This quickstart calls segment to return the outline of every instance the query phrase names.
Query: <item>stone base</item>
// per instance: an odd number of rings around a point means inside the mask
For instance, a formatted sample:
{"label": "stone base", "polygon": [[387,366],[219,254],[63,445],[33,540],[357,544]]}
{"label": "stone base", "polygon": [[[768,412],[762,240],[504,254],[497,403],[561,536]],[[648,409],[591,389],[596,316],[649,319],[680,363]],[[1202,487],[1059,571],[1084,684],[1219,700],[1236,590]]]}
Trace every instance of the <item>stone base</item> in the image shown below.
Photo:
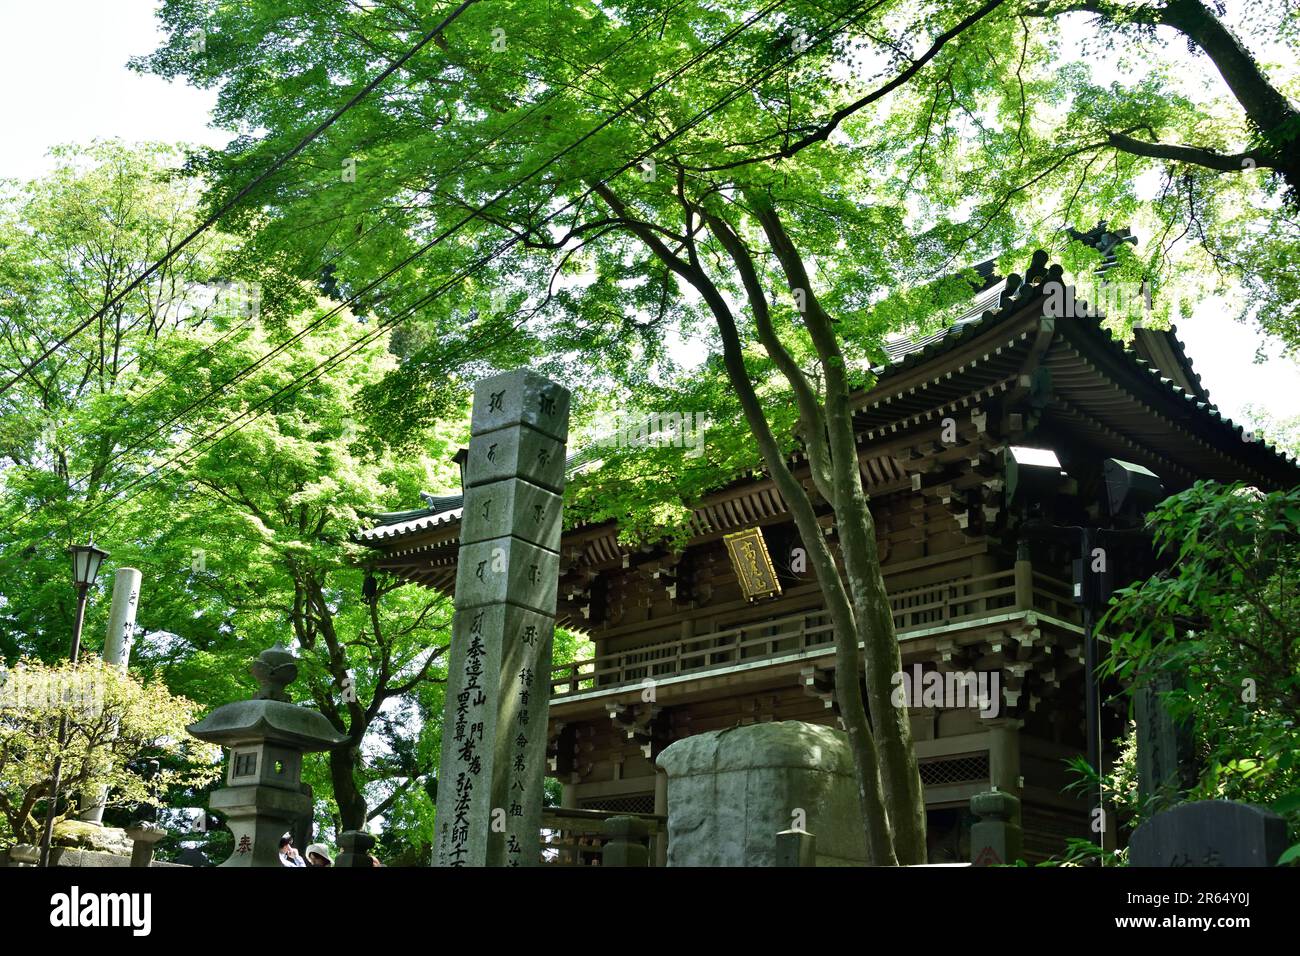
{"label": "stone base", "polygon": [[235,842],[233,855],[219,866],[226,867],[283,867],[279,857],[279,840],[285,833],[290,833],[297,822],[311,810],[311,800],[303,793],[275,787],[255,785],[223,788],[213,793],[209,803],[210,809],[224,812]]}
{"label": "stone base", "polygon": [[[61,847],[51,847],[51,867],[64,868],[128,868],[132,861],[129,856],[84,850],[78,850]],[[9,851],[0,850],[0,867],[19,866],[17,862],[10,859]],[[183,864],[154,861],[151,866],[159,868],[177,867],[189,868]]]}
{"label": "stone base", "polygon": [[668,776],[668,866],[777,866],[777,834],[798,826],[815,836],[815,861],[818,866],[867,864],[865,829],[858,801],[852,758],[845,733],[832,728],[795,721],[756,724],[700,734],[673,743],[658,756],[657,764]]}

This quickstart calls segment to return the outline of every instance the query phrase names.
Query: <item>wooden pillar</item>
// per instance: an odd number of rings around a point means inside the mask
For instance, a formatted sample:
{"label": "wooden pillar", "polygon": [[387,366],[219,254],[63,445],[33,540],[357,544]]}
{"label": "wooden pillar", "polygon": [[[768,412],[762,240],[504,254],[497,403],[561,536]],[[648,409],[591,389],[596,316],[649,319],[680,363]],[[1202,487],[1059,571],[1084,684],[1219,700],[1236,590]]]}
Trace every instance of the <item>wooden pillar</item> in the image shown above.
{"label": "wooden pillar", "polygon": [[[1015,796],[1018,800],[1022,797],[1019,734],[1023,721],[1004,718],[988,721],[990,776],[990,783],[995,790]],[[1014,824],[1020,826],[1020,806],[1018,801],[1014,809]]]}
{"label": "wooden pillar", "polygon": [[1032,563],[1028,560],[1017,560],[1014,566],[1015,598],[1017,610],[1028,610],[1033,608],[1033,570]]}
{"label": "wooden pillar", "polygon": [[[997,560],[991,555],[984,554],[973,557],[971,572],[973,577],[981,577],[998,572]],[[978,612],[984,614],[991,613],[994,609],[990,608],[988,598],[983,598],[978,603]],[[985,581],[974,586],[977,590],[986,591],[996,582]]]}

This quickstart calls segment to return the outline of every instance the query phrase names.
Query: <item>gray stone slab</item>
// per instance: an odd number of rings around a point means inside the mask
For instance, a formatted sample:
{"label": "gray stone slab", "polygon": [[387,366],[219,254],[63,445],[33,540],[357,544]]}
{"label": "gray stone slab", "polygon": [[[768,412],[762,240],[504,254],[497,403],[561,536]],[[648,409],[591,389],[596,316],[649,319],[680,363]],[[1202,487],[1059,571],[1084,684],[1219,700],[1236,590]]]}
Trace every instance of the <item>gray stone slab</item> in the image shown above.
{"label": "gray stone slab", "polygon": [[1162,867],[1250,867],[1273,866],[1288,846],[1285,821],[1278,815],[1261,807],[1229,801],[1196,801],[1182,804],[1154,816],[1135,831],[1129,843],[1129,866]]}
{"label": "gray stone slab", "polygon": [[563,443],[527,426],[522,426],[472,437],[469,444],[465,473],[467,486],[471,487],[517,477],[553,492],[562,492],[564,485],[565,447]]}
{"label": "gray stone slab", "polygon": [[521,424],[531,426],[563,444],[567,441],[570,396],[568,390],[528,369],[519,369],[479,381],[475,388],[470,434],[476,435]]}
{"label": "gray stone slab", "polygon": [[505,480],[471,487],[466,492],[461,524],[461,546],[491,539],[512,535],[551,551],[558,552],[562,528],[563,502],[560,496],[523,480]]}
{"label": "gray stone slab", "polygon": [[476,607],[494,603],[508,603],[553,615],[558,588],[559,555],[514,537],[503,537],[462,546],[459,552],[455,597],[455,605],[458,609]]}

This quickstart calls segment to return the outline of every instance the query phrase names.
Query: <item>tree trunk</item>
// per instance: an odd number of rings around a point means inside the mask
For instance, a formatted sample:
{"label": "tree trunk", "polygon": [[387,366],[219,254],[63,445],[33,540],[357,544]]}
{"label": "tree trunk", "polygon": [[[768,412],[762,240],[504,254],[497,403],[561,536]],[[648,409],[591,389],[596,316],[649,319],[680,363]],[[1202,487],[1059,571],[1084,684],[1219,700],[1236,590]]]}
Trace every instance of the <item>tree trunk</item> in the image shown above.
{"label": "tree trunk", "polygon": [[343,831],[364,829],[367,819],[367,806],[364,796],[356,785],[356,772],[361,762],[359,747],[349,744],[330,751],[329,766],[335,799],[339,809],[340,826]]}
{"label": "tree trunk", "polygon": [[832,500],[849,594],[852,600],[856,627],[854,639],[860,638],[865,649],[867,696],[880,764],[882,787],[892,829],[895,852],[903,865],[924,863],[927,857],[924,800],[906,706],[896,707],[893,702],[894,675],[901,671],[901,656],[880,564],[874,524],[863,484],[853,423],[852,394],[845,363],[832,322],[818,302],[802,259],[767,197],[761,194],[746,192],[792,289],[803,291],[805,324],[820,357],[825,380],[825,422],[830,454]]}

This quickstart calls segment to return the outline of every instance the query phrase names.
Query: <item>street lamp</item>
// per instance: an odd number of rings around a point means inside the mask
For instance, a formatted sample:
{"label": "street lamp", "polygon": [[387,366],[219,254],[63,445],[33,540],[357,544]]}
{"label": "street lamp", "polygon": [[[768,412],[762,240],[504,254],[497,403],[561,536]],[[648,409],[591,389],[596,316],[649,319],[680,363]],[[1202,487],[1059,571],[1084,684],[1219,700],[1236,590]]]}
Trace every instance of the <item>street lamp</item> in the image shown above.
{"label": "street lamp", "polygon": [[[72,564],[74,586],[77,590],[77,600],[70,653],[70,660],[75,665],[79,657],[82,632],[90,585],[95,581],[102,563],[110,554],[95,546],[93,539],[87,544],[69,547]],[[58,799],[62,766],[62,752],[67,740],[67,716],[66,711],[61,715],[58,736],[58,746],[53,767],[47,809],[40,850],[40,866],[48,868],[52,834]]]}

